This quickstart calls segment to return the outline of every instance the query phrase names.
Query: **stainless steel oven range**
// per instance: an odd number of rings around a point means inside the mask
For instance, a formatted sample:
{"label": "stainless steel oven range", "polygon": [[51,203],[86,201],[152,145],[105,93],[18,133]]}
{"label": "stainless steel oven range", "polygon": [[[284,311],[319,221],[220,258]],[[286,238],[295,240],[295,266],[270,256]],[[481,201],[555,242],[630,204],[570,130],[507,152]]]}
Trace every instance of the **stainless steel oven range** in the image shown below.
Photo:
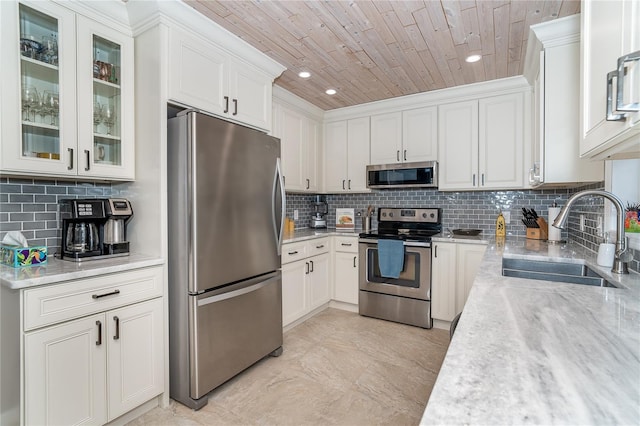
{"label": "stainless steel oven range", "polygon": [[[361,266],[359,276],[359,315],[368,316],[426,328],[432,328],[430,303],[431,297],[431,237],[441,231],[441,210],[437,208],[379,208],[378,213],[378,230],[359,234],[359,255]],[[381,273],[378,244],[381,239],[389,239],[402,241],[404,249],[404,263],[398,278],[389,278]]]}

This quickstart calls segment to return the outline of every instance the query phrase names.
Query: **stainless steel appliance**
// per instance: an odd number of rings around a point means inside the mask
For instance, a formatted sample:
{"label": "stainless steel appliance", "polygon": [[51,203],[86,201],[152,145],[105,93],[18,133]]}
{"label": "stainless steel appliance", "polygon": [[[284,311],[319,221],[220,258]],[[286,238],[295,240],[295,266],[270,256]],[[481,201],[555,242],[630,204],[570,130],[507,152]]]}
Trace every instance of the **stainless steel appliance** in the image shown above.
{"label": "stainless steel appliance", "polygon": [[[360,262],[365,266],[359,270],[359,314],[426,328],[432,328],[431,307],[431,237],[442,231],[441,218],[441,210],[437,208],[379,208],[378,213],[378,230],[359,234],[359,252]],[[383,276],[380,271],[378,242],[382,239],[402,240],[404,248],[404,266],[398,278],[391,278]]]}
{"label": "stainless steel appliance", "polygon": [[[125,256],[129,255],[129,243],[126,239],[126,226],[133,216],[133,210],[129,201],[125,199],[66,199],[60,201],[60,216],[62,224],[61,253],[61,258],[65,260],[78,261],[100,259],[110,257]],[[112,235],[117,232],[117,239]]]}
{"label": "stainless steel appliance", "polygon": [[168,191],[169,265],[170,397],[194,409],[199,409],[207,403],[207,393],[267,355],[279,355],[282,351],[283,336],[282,330],[281,246],[283,235],[285,196],[280,165],[280,140],[263,133],[193,111],[185,111],[168,120]]}
{"label": "stainless steel appliance", "polygon": [[376,189],[395,188],[416,188],[420,187],[431,188],[437,188],[438,184],[438,177],[437,162],[433,161],[425,162],[403,163],[380,165],[370,165],[366,167],[367,187]]}
{"label": "stainless steel appliance", "polygon": [[310,221],[310,228],[326,228],[326,216],[328,212],[328,205],[323,195],[316,195],[312,203],[312,207],[313,215]]}

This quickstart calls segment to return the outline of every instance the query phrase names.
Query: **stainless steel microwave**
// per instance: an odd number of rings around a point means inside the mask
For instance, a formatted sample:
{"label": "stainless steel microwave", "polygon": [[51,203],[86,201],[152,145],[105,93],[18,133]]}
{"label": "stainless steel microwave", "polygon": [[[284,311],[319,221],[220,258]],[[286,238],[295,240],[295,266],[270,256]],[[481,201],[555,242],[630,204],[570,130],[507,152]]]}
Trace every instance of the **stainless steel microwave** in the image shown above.
{"label": "stainless steel microwave", "polygon": [[367,187],[375,189],[390,188],[437,188],[438,184],[438,177],[437,162],[433,161],[421,162],[379,165],[370,165],[366,167],[367,179]]}

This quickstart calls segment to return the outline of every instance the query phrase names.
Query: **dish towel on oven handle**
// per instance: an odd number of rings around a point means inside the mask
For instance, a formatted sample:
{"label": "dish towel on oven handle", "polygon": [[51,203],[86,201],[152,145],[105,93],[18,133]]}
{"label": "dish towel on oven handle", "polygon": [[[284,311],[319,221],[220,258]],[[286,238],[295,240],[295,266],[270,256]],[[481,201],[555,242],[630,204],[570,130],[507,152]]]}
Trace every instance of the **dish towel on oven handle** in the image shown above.
{"label": "dish towel on oven handle", "polygon": [[404,267],[404,245],[403,241],[399,240],[386,239],[380,238],[378,241],[378,259],[380,272],[382,277],[398,279]]}

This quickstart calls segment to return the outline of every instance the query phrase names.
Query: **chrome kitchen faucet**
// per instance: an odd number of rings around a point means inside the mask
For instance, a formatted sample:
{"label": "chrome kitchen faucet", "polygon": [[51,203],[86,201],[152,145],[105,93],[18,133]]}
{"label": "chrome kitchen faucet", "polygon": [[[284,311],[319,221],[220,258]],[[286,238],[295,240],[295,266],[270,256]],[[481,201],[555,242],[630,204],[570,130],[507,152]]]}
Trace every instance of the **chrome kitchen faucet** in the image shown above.
{"label": "chrome kitchen faucet", "polygon": [[627,244],[624,229],[625,210],[620,199],[612,193],[601,190],[586,190],[577,193],[571,196],[554,221],[553,226],[557,228],[562,229],[568,217],[568,213],[571,206],[576,200],[585,196],[594,195],[601,196],[611,201],[615,205],[617,212],[616,229],[616,249],[614,263],[611,272],[619,274],[628,274],[628,263],[631,259],[631,253],[627,251]]}

